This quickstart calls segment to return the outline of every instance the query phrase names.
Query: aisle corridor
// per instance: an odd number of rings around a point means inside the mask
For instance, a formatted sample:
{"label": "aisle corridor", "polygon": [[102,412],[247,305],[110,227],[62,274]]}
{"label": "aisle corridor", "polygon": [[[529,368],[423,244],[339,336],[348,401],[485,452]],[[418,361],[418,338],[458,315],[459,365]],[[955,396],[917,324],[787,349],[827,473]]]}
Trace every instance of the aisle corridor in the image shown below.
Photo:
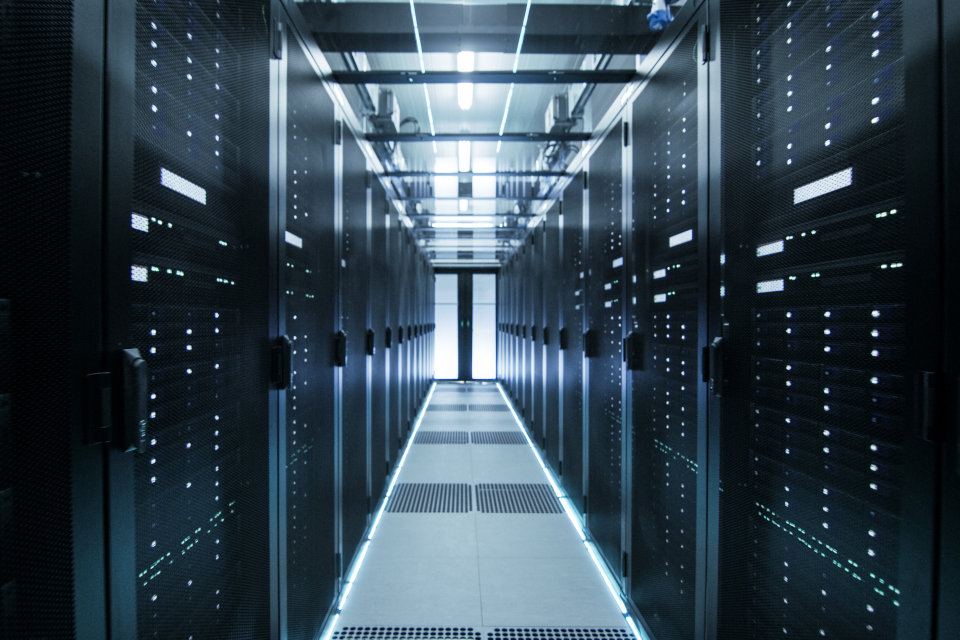
{"label": "aisle corridor", "polygon": [[448,637],[488,640],[512,638],[571,638],[626,639],[634,636],[592,558],[495,383],[437,383],[413,437],[360,568],[355,577],[334,630],[333,639]]}

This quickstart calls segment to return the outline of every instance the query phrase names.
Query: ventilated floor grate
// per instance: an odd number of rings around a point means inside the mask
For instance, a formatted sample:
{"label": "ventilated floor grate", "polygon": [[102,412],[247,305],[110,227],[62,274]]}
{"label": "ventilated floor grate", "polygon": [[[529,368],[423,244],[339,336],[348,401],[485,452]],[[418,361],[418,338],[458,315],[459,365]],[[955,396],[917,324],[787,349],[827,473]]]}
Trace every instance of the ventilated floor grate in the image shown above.
{"label": "ventilated floor grate", "polygon": [[522,434],[516,431],[475,431],[471,433],[471,444],[513,445],[519,445],[526,444],[526,440]]}
{"label": "ventilated floor grate", "polygon": [[429,411],[468,411],[468,404],[431,404],[428,408]]}
{"label": "ventilated floor grate", "polygon": [[419,431],[415,439],[415,444],[432,444],[455,445],[468,444],[469,440],[468,432],[464,431]]}
{"label": "ventilated floor grate", "polygon": [[487,640],[633,640],[634,636],[628,629],[622,628],[548,628],[533,627],[529,628],[497,628],[493,631],[487,633]]}
{"label": "ventilated floor grate", "polygon": [[387,511],[395,513],[463,513],[472,511],[472,494],[470,485],[461,483],[398,483],[391,496]]}
{"label": "ventilated floor grate", "polygon": [[562,513],[562,508],[554,492],[548,484],[497,484],[476,484],[477,507],[480,512],[487,513]]}
{"label": "ventilated floor grate", "polygon": [[508,407],[502,404],[472,404],[468,406],[470,411],[500,412],[510,411]]}
{"label": "ventilated floor grate", "polygon": [[481,633],[472,628],[446,627],[345,627],[334,632],[332,640],[480,640]]}

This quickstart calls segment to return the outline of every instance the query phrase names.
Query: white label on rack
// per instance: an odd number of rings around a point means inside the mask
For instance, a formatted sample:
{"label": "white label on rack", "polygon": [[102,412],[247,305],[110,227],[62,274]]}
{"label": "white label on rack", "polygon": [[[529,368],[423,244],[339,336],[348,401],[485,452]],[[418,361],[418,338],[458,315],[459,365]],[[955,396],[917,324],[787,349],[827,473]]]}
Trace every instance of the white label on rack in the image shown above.
{"label": "white label on rack", "polygon": [[667,269],[661,269],[654,271],[653,276],[654,279],[660,279],[666,277],[667,273]]}
{"label": "white label on rack", "polygon": [[289,244],[298,248],[303,248],[303,240],[298,236],[294,234],[289,231],[285,231],[285,241]]}
{"label": "white label on rack", "polygon": [[667,294],[663,293],[661,294],[656,294],[654,297],[654,303],[662,303],[667,301]]}
{"label": "white label on rack", "polygon": [[783,239],[778,241],[758,246],[756,252],[757,257],[762,257],[782,252],[784,251],[784,243]]}
{"label": "white label on rack", "polygon": [[848,187],[852,185],[852,167],[851,167],[794,189],[794,204],[798,204],[827,194],[840,189]]}
{"label": "white label on rack", "polygon": [[693,229],[689,229],[678,234],[674,235],[669,238],[669,246],[673,247],[689,242],[693,240]]}
{"label": "white label on rack", "polygon": [[772,280],[760,282],[757,283],[757,293],[760,294],[774,292],[780,292],[784,291],[784,279],[778,279],[776,280]]}
{"label": "white label on rack", "polygon": [[624,261],[623,257],[618,257],[612,261],[612,268],[617,268],[623,266],[624,262]]}
{"label": "white label on rack", "polygon": [[161,168],[161,185],[162,185],[201,204],[206,204],[206,190],[198,185],[175,173],[165,168]]}

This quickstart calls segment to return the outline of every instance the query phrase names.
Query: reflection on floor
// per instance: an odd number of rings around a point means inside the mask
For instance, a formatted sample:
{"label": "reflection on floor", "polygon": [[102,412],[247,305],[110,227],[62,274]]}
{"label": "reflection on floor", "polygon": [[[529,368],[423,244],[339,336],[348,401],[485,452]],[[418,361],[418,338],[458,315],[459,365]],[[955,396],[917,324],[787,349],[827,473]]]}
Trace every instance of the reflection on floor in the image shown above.
{"label": "reflection on floor", "polygon": [[438,383],[406,454],[382,516],[375,526],[360,569],[350,577],[348,598],[341,599],[342,610],[331,630],[334,640],[406,638],[468,638],[472,640],[630,640],[635,636],[547,478],[495,383]]}

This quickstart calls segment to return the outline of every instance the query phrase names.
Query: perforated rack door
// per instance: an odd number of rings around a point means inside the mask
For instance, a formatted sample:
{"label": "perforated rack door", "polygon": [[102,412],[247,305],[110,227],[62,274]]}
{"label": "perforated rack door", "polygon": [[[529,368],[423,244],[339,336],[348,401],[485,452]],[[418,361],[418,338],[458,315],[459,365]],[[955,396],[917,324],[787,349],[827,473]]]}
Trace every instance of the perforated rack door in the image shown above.
{"label": "perforated rack door", "polygon": [[562,482],[570,498],[579,509],[584,509],[583,456],[584,451],[583,428],[583,309],[584,291],[583,236],[583,190],[584,176],[580,172],[563,192],[564,219],[562,232],[563,264],[561,295],[562,320],[561,324],[566,342],[562,355],[563,361],[563,373],[562,388],[563,398]]}
{"label": "perforated rack door", "polygon": [[905,249],[911,212],[904,209],[904,72],[901,3],[894,0],[837,2],[821,1],[801,3],[725,3],[722,8],[725,294],[722,311],[731,329],[722,430],[720,541],[720,638],[823,637],[833,638],[914,637],[897,632],[908,592],[901,575],[900,542],[908,527],[922,525],[900,519],[909,496],[903,492],[906,475],[929,471],[905,468]]}
{"label": "perforated rack door", "polygon": [[546,216],[543,253],[544,257],[543,276],[544,315],[545,367],[544,373],[545,395],[545,405],[543,415],[546,444],[546,456],[549,463],[555,471],[559,468],[561,428],[560,419],[560,395],[561,371],[560,366],[559,331],[561,324],[560,299],[561,255],[559,221],[561,209],[559,203],[553,206]]}
{"label": "perforated rack door", "polygon": [[700,185],[698,162],[704,151],[697,146],[700,130],[700,66],[695,55],[699,35],[694,28],[681,38],[634,104],[634,201],[632,237],[636,258],[636,280],[630,302],[631,323],[643,339],[642,368],[631,373],[632,415],[632,598],[657,639],[693,638],[695,630],[698,556],[698,511],[705,507],[697,501],[698,480],[703,468],[698,456],[700,405],[698,313],[706,293],[701,286],[702,265],[698,249],[704,241],[699,223]]}
{"label": "perforated rack door", "polygon": [[591,157],[589,175],[589,221],[585,297],[587,324],[584,330],[597,335],[585,347],[588,351],[584,363],[588,370],[588,495],[587,524],[611,566],[618,566],[622,548],[622,401],[621,397],[623,265],[622,174],[622,125],[614,127]]}
{"label": "perforated rack door", "polygon": [[366,161],[352,133],[343,131],[343,225],[341,237],[341,327],[347,337],[347,361],[343,370],[342,403],[342,490],[343,554],[344,566],[348,566],[366,526],[367,506],[367,437],[366,410],[367,358],[365,352],[365,333],[368,325],[367,306],[369,268],[367,263],[366,234],[367,214]]}
{"label": "perforated rack door", "polygon": [[132,203],[122,219],[131,251],[122,275],[129,288],[130,309],[118,311],[117,317],[129,317],[126,345],[140,348],[150,370],[146,453],[134,454],[136,620],[138,637],[262,638],[269,634],[268,416],[267,289],[267,209],[268,71],[267,40],[258,3],[240,2],[226,7],[215,1],[136,3],[136,65]]}
{"label": "perforated rack door", "polygon": [[296,639],[315,637],[334,595],[337,568],[335,560],[334,409],[334,373],[330,342],[334,332],[334,301],[337,284],[334,185],[334,105],[317,78],[300,42],[291,36],[284,59],[286,83],[286,114],[284,166],[282,178],[286,184],[281,292],[286,331],[293,344],[291,388],[286,392],[285,414],[282,426],[285,482],[287,635]]}
{"label": "perforated rack door", "polygon": [[533,281],[533,286],[531,294],[533,336],[531,340],[533,369],[532,401],[533,413],[531,424],[532,438],[539,446],[543,447],[545,442],[544,425],[544,385],[545,379],[543,337],[544,316],[543,295],[544,255],[544,241],[543,226],[539,225],[531,235],[533,240],[532,253],[532,268],[529,276]]}
{"label": "perforated rack door", "polygon": [[387,276],[392,266],[387,257],[386,252],[389,218],[385,190],[375,178],[371,186],[371,214],[372,228],[369,235],[371,241],[369,254],[371,261],[368,296],[371,314],[369,325],[374,332],[374,354],[370,362],[371,426],[370,444],[371,476],[370,494],[374,506],[379,499],[384,488],[388,455],[388,373],[388,351],[385,347],[385,332],[387,325]]}
{"label": "perforated rack door", "polygon": [[[82,375],[97,368],[99,300],[94,299],[99,281],[98,264],[83,264],[81,258],[99,259],[99,184],[87,192],[82,177],[99,180],[100,138],[99,87],[74,73],[87,67],[74,59],[74,51],[100,50],[102,34],[95,29],[86,34],[80,29],[86,19],[103,21],[94,5],[80,16],[70,0],[4,2],[0,22],[0,89],[3,116],[0,120],[0,193],[4,194],[0,216],[0,637],[65,639],[102,632],[105,603],[89,590],[103,584],[102,540],[95,538],[102,514],[100,452],[94,447],[82,447],[79,429]],[[71,160],[91,161],[91,167],[78,167]],[[77,604],[90,604],[77,615]],[[76,193],[89,196],[77,203]],[[74,500],[80,493],[92,499]],[[75,572],[75,564],[90,569]],[[90,68],[103,62],[92,58]],[[90,271],[77,272],[77,264]]]}

